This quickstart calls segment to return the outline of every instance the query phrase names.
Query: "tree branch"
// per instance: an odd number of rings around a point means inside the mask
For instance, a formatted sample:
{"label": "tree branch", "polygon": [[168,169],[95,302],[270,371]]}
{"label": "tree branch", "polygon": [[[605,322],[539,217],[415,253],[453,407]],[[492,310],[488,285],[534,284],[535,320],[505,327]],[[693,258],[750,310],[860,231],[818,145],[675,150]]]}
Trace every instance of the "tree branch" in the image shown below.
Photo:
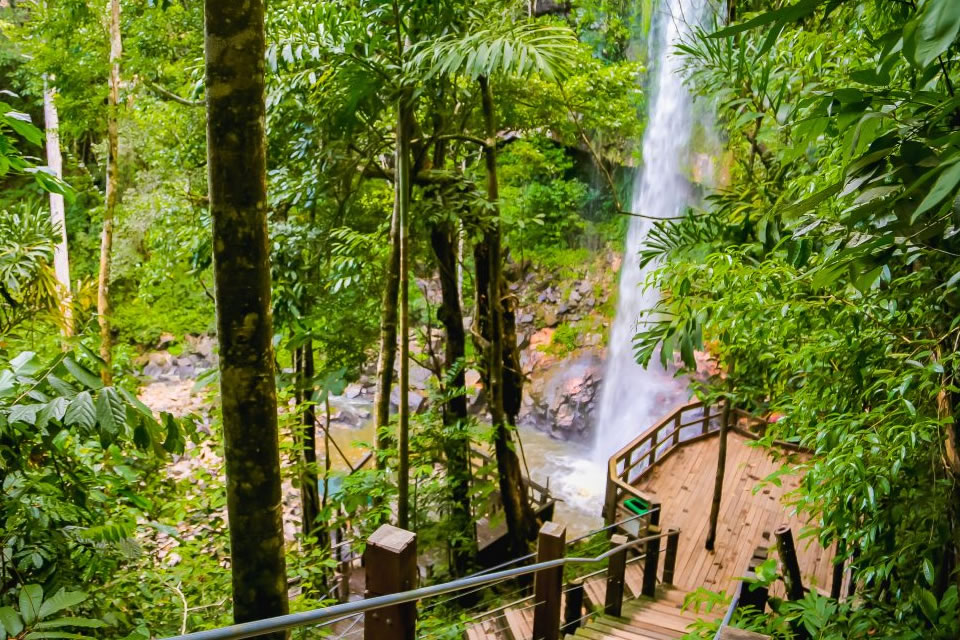
{"label": "tree branch", "polygon": [[144,84],[161,98],[167,100],[186,106],[193,107],[204,107],[207,103],[203,100],[189,100],[178,95],[147,79],[143,79]]}

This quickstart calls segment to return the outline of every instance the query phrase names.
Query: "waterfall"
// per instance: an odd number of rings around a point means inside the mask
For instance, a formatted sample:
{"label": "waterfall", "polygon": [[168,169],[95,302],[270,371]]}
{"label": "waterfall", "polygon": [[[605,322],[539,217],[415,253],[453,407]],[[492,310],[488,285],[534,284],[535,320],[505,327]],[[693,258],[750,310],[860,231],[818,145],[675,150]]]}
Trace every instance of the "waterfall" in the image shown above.
{"label": "waterfall", "polygon": [[[643,168],[634,188],[631,211],[657,219],[680,215],[693,200],[693,190],[685,171],[690,164],[690,144],[693,121],[693,99],[685,87],[680,61],[673,52],[675,45],[687,37],[706,12],[706,0],[661,0],[649,40],[651,64],[654,70],[648,91],[648,116],[643,143]],[[669,409],[687,397],[686,386],[654,361],[646,371],[636,363],[633,352],[633,337],[642,322],[641,313],[656,304],[660,292],[644,286],[648,268],[640,269],[638,253],[653,222],[646,218],[634,217],[630,220],[620,275],[617,312],[610,336],[603,385],[595,422],[594,461],[602,464],[616,451],[650,426]]]}

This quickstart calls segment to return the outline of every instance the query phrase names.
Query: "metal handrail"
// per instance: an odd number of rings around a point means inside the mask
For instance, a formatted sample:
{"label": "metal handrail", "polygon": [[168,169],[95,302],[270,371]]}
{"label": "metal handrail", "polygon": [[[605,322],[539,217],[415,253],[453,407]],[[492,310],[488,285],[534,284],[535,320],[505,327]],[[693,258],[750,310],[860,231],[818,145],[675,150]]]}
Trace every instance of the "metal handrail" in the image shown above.
{"label": "metal handrail", "polygon": [[487,584],[569,564],[589,564],[599,562],[629,548],[670,535],[671,531],[630,541],[612,548],[593,558],[562,558],[493,573],[468,577],[449,582],[398,593],[349,602],[322,608],[238,624],[220,628],[170,637],[166,640],[237,640],[309,625],[327,620],[402,604],[466,589],[483,584]]}
{"label": "metal handrail", "polygon": [[721,640],[723,629],[729,625],[733,615],[739,603],[739,599],[742,586],[742,582],[740,587],[736,589],[732,600],[727,610],[723,619],[720,624],[714,637],[714,640]]}

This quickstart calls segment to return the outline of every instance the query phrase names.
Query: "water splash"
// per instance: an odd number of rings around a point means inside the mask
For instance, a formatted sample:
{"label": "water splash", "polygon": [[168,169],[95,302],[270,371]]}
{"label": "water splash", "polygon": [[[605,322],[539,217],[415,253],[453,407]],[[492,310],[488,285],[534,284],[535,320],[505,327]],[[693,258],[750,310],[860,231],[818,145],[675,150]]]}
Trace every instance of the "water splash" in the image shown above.
{"label": "water splash", "polygon": [[[648,104],[648,118],[643,144],[644,167],[633,194],[631,211],[653,218],[665,218],[679,215],[695,200],[691,183],[684,171],[691,163],[690,143],[694,122],[693,100],[685,86],[681,62],[674,52],[675,45],[686,39],[707,13],[706,0],[662,0],[654,22],[650,40],[651,60],[655,66]],[[635,361],[632,345],[643,311],[655,306],[660,292],[643,286],[649,268],[640,269],[639,254],[653,221],[635,216],[630,222],[621,270],[617,313],[609,340],[609,348],[596,424],[593,460],[602,464],[616,451],[647,428],[671,407],[687,397],[686,386],[655,363],[643,370]]]}

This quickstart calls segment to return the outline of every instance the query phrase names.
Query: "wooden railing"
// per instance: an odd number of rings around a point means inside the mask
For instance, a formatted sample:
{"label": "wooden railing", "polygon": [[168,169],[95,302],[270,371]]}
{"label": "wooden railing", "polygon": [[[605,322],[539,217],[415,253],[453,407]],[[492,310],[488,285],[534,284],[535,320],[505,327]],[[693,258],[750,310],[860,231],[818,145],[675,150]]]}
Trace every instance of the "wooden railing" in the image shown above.
{"label": "wooden railing", "polygon": [[[631,513],[622,503],[633,496],[653,506],[657,503],[650,497],[634,486],[658,464],[679,447],[719,433],[724,416],[725,403],[721,401],[711,406],[699,401],[680,406],[613,455],[609,460],[603,516],[608,525]],[[732,409],[729,416],[731,429],[748,437],[757,437],[764,429],[767,423],[739,409]],[[659,524],[659,512],[654,510],[648,524]]]}
{"label": "wooden railing", "polygon": [[[493,457],[482,451],[475,449],[471,449],[471,468],[474,482],[488,482],[496,485],[497,478],[496,463]],[[524,479],[527,487],[527,494],[532,508],[537,511],[553,501],[548,487],[541,485],[528,477]],[[487,513],[494,513],[503,508],[498,489],[494,489],[487,505]]]}

